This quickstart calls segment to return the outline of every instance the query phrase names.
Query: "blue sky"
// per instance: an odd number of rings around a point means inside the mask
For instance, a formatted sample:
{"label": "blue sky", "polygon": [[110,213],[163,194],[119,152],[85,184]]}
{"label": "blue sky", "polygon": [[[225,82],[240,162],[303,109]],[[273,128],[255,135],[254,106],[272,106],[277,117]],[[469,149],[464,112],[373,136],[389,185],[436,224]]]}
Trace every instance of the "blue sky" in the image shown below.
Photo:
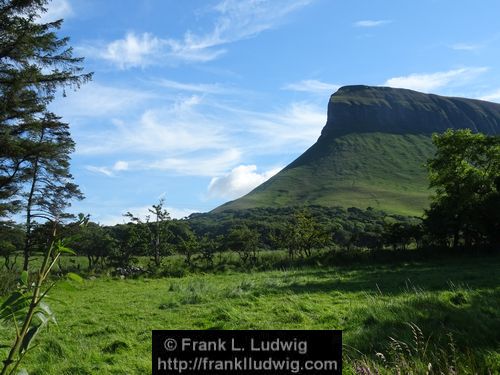
{"label": "blue sky", "polygon": [[65,18],[61,35],[69,36],[76,55],[85,57],[86,70],[95,72],[93,82],[54,101],[52,109],[70,123],[77,146],[72,159],[72,173],[87,199],[73,204],[72,211],[91,214],[93,220],[106,224],[122,222],[125,211],[142,214],[162,197],[174,218],[194,212],[204,212],[248,192],[292,161],[316,141],[325,122],[329,96],[341,85],[360,84],[394,86],[447,95],[463,96],[500,101],[500,28],[498,24],[500,2],[493,0],[472,1],[440,0],[401,1],[397,0],[115,0],[53,0],[42,20]]}

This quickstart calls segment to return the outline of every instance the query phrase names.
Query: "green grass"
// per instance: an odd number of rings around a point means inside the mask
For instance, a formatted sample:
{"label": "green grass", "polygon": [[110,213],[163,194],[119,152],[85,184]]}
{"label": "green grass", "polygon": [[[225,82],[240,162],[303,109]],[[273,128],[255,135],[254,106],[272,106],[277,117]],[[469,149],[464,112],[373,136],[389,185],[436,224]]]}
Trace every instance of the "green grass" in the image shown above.
{"label": "green grass", "polygon": [[[124,280],[102,277],[79,284],[68,281],[60,281],[51,294],[51,306],[57,316],[58,324],[39,336],[39,345],[29,354],[25,364],[30,374],[141,374],[151,373],[151,329],[344,329],[344,353],[350,357],[346,373],[353,370],[352,364],[359,360],[369,363],[375,358],[374,352],[387,352],[390,336],[406,342],[412,342],[412,333],[407,323],[416,324],[430,340],[429,347],[447,350],[451,333],[456,349],[456,360],[461,373],[487,373],[486,368],[500,370],[500,260],[499,256],[480,259],[470,257],[419,263],[403,263],[384,266],[365,265],[267,272],[194,275],[178,278]],[[5,326],[0,326],[0,341],[6,341],[12,331]],[[0,359],[6,355],[0,351]]]}
{"label": "green grass", "polygon": [[214,211],[221,211],[227,209],[244,209],[256,207],[270,207],[308,205],[336,206],[365,208],[370,207],[404,215],[421,215],[428,205],[431,192],[428,188],[427,172],[424,166],[425,162],[434,154],[434,147],[429,135],[406,135],[375,133],[350,134],[332,139],[320,140],[299,158],[278,174],[245,196],[219,207]]}

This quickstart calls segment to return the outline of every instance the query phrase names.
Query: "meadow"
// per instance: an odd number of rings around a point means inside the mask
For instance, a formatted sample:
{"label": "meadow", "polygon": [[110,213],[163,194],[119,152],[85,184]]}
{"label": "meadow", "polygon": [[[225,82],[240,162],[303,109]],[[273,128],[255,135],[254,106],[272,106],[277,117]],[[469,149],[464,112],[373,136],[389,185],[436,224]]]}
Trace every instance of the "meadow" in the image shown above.
{"label": "meadow", "polygon": [[[60,281],[50,294],[50,305],[59,322],[40,334],[36,345],[23,363],[30,374],[151,374],[151,329],[343,329],[345,373],[374,374],[376,366],[381,373],[395,373],[398,366],[404,374],[406,365],[417,373],[425,374],[431,362],[432,373],[491,374],[500,372],[500,260],[497,256],[476,257],[469,255],[445,259],[436,259],[424,262],[403,262],[373,265],[367,264],[331,267],[311,267],[269,271],[196,274],[174,277],[123,279],[106,276],[86,278],[81,284],[74,281]],[[0,326],[0,342],[5,343],[12,332],[6,324]]]}

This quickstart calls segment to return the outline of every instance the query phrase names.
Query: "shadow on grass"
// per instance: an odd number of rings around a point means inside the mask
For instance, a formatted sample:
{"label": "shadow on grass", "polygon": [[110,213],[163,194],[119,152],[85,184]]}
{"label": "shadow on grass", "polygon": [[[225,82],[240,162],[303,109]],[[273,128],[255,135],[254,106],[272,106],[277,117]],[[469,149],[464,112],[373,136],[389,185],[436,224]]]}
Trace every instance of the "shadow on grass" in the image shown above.
{"label": "shadow on grass", "polygon": [[273,289],[268,286],[259,291],[265,294],[279,294],[288,292],[296,294],[305,293],[327,293],[336,291],[341,292],[369,292],[393,296],[425,290],[430,291],[444,291],[459,286],[467,289],[494,288],[500,286],[500,256],[482,259],[454,260],[441,263],[409,264],[386,266],[361,266],[350,268],[320,270],[316,269],[306,270],[301,270],[298,278],[285,274],[279,278],[279,282]]}

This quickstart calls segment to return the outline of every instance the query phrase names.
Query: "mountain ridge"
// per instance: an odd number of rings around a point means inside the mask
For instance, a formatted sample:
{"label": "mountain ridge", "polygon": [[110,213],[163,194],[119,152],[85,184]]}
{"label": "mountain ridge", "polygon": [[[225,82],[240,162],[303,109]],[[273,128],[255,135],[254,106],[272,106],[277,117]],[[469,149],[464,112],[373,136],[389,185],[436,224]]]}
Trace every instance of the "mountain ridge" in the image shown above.
{"label": "mountain ridge", "polygon": [[413,90],[356,85],[342,87],[330,97],[327,121],[316,143],[277,174],[244,196],[215,208],[212,213],[232,209],[312,205],[336,206],[364,208],[371,207],[401,214],[420,215],[427,204],[431,192],[428,188],[427,175],[424,164],[435,153],[430,134],[444,131],[449,128],[467,128],[488,134],[498,134],[500,127],[500,104],[473,99],[425,94]]}
{"label": "mountain ridge", "polygon": [[[474,99],[427,94],[412,90],[387,87],[378,87],[358,85],[340,87],[329,99],[327,122],[320,136],[343,135],[350,132],[372,132],[376,131],[393,133],[416,134],[430,134],[434,132],[442,132],[449,128],[469,128],[474,131],[489,134],[497,133],[500,126],[500,104]],[[347,124],[350,129],[344,129]]]}

